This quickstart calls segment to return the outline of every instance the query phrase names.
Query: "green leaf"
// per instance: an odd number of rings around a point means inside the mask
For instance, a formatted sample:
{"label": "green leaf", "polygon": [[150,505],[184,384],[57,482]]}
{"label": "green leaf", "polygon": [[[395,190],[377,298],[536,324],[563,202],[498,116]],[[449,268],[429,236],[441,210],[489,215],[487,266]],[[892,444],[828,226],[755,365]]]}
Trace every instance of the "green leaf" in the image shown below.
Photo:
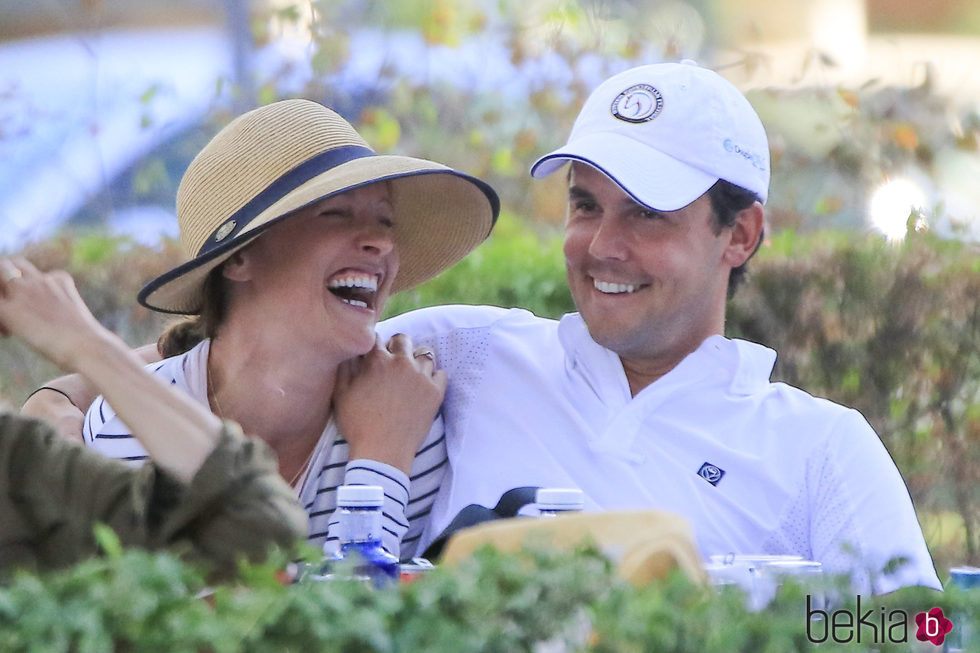
{"label": "green leaf", "polygon": [[122,556],[122,545],[117,535],[113,529],[107,525],[102,523],[96,523],[93,527],[93,534],[100,549],[110,558],[118,558]]}
{"label": "green leaf", "polygon": [[853,393],[859,391],[861,386],[861,374],[859,370],[855,369],[849,369],[844,375],[840,383],[841,388],[844,392]]}

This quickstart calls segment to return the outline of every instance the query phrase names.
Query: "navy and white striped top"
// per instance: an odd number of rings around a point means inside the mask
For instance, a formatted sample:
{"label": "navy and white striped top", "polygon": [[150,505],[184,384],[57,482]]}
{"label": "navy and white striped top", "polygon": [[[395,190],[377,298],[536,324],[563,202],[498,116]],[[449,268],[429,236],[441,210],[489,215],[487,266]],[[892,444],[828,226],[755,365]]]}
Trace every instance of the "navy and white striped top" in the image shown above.
{"label": "navy and white striped top", "polygon": [[[309,517],[309,541],[320,546],[336,541],[333,515],[336,504],[336,487],[345,484],[361,484],[380,485],[384,490],[383,545],[394,554],[406,559],[417,553],[417,545],[427,524],[434,499],[448,466],[442,418],[438,417],[416,456],[409,477],[397,468],[372,460],[348,460],[349,447],[331,419],[315,447],[305,475],[298,487],[297,494]],[[149,456],[101,395],[88,409],[83,426],[85,444],[108,456],[138,464]],[[187,353],[147,366],[152,373],[168,380],[170,384],[207,406],[207,360],[210,341],[205,340]]]}

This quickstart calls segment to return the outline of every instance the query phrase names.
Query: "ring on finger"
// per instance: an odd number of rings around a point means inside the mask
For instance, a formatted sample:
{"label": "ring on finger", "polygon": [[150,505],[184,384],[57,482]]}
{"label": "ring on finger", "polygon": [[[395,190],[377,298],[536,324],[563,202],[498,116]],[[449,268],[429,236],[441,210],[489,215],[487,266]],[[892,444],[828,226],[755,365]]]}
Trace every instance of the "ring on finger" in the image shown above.
{"label": "ring on finger", "polygon": [[434,363],[435,357],[434,353],[430,350],[421,350],[417,351],[413,354],[414,358],[418,358],[423,357],[427,358]]}
{"label": "ring on finger", "polygon": [[20,269],[15,267],[11,264],[3,269],[2,278],[5,284],[15,280],[19,279],[23,277],[23,273]]}

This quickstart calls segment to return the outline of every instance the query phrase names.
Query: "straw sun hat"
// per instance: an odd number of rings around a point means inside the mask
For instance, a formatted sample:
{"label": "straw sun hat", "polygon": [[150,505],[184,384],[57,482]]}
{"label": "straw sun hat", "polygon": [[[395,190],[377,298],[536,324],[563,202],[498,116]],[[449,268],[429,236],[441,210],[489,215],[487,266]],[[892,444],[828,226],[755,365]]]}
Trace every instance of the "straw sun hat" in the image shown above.
{"label": "straw sun hat", "polygon": [[278,102],[250,111],[231,122],[195,157],[184,175],[177,194],[177,216],[187,261],[150,282],[139,292],[138,301],[148,308],[167,313],[194,314],[201,310],[204,282],[209,272],[273,224],[311,203],[373,182],[389,180],[396,223],[394,237],[400,258],[400,269],[392,287],[395,292],[425,282],[461,259],[488,236],[499,212],[499,198],[487,183],[437,163],[409,157],[376,154],[352,127],[335,112],[312,101],[296,99]]}

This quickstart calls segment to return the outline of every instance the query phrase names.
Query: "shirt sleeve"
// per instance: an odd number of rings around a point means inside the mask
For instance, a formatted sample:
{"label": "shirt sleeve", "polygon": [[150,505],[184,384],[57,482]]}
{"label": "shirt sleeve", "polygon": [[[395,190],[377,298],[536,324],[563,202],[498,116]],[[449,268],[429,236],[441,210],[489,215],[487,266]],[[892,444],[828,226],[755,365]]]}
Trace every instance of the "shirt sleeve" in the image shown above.
{"label": "shirt sleeve", "polygon": [[195,556],[205,559],[224,571],[234,571],[238,557],[243,555],[254,561],[263,558],[273,544],[283,547],[290,547],[306,535],[308,527],[306,514],[289,485],[280,477],[276,459],[267,445],[259,439],[245,437],[236,423],[225,420],[219,442],[188,485],[184,485],[154,465],[146,466],[153,471],[153,482],[134,486],[136,496],[134,503],[142,513],[142,519],[146,524],[148,548],[161,548],[185,541],[189,542]]}
{"label": "shirt sleeve", "polygon": [[271,543],[290,545],[306,532],[306,516],[291,490],[279,476],[275,460],[263,442],[243,437],[237,425],[226,422],[219,441],[189,485],[184,485],[152,464],[135,469],[59,438],[45,423],[6,415],[0,422],[0,523],[17,526],[0,529],[0,566],[60,567],[93,555],[99,551],[91,530],[95,521],[107,524],[116,532],[123,545],[155,549],[186,542],[191,556],[204,558],[223,569],[233,570],[238,556],[260,557]]}
{"label": "shirt sleeve", "polygon": [[[409,526],[406,516],[410,483],[408,476],[400,470],[390,465],[370,459],[356,459],[348,462],[345,469],[344,485],[372,485],[381,486],[384,492],[384,502],[382,508],[382,547],[397,558],[400,553],[400,543]],[[328,547],[336,547],[339,542],[335,531],[340,517],[335,510],[328,525],[328,534],[325,542]]]}
{"label": "shirt sleeve", "polygon": [[384,342],[397,333],[407,334],[417,345],[420,340],[431,339],[461,329],[469,329],[486,327],[501,319],[520,316],[531,317],[530,313],[523,309],[507,309],[491,306],[451,305],[440,305],[406,312],[378,323],[375,329]]}
{"label": "shirt sleeve", "polygon": [[847,410],[837,421],[823,451],[810,463],[808,485],[811,489],[811,539],[814,559],[823,561],[825,570],[834,573],[850,573],[856,590],[860,593],[886,593],[904,586],[919,585],[937,589],[941,586],[919,525],[908,490],[895,464],[874,430],[857,411]]}
{"label": "shirt sleeve", "polygon": [[[149,455],[138,440],[132,435],[132,431],[118,416],[103,395],[99,395],[90,406],[83,421],[82,433],[84,445],[94,449],[104,456],[125,461],[132,466],[138,466],[148,459]],[[184,360],[182,356],[149,364],[145,368],[150,374],[168,379],[172,385],[178,383],[172,372],[177,361]]]}
{"label": "shirt sleeve", "polygon": [[105,423],[111,416],[106,414],[107,411],[112,412],[105,400],[104,396],[99,395],[87,409],[83,422],[83,439],[86,445],[91,445],[94,441],[94,437],[100,430]]}
{"label": "shirt sleeve", "polygon": [[21,566],[23,562],[32,561],[29,565],[44,568],[61,567],[95,554],[98,549],[91,529],[95,522],[104,522],[114,529],[124,545],[145,545],[146,533],[140,510],[133,502],[135,488],[152,480],[152,470],[135,470],[62,439],[43,422],[7,415],[0,418],[0,503],[0,567]]}

